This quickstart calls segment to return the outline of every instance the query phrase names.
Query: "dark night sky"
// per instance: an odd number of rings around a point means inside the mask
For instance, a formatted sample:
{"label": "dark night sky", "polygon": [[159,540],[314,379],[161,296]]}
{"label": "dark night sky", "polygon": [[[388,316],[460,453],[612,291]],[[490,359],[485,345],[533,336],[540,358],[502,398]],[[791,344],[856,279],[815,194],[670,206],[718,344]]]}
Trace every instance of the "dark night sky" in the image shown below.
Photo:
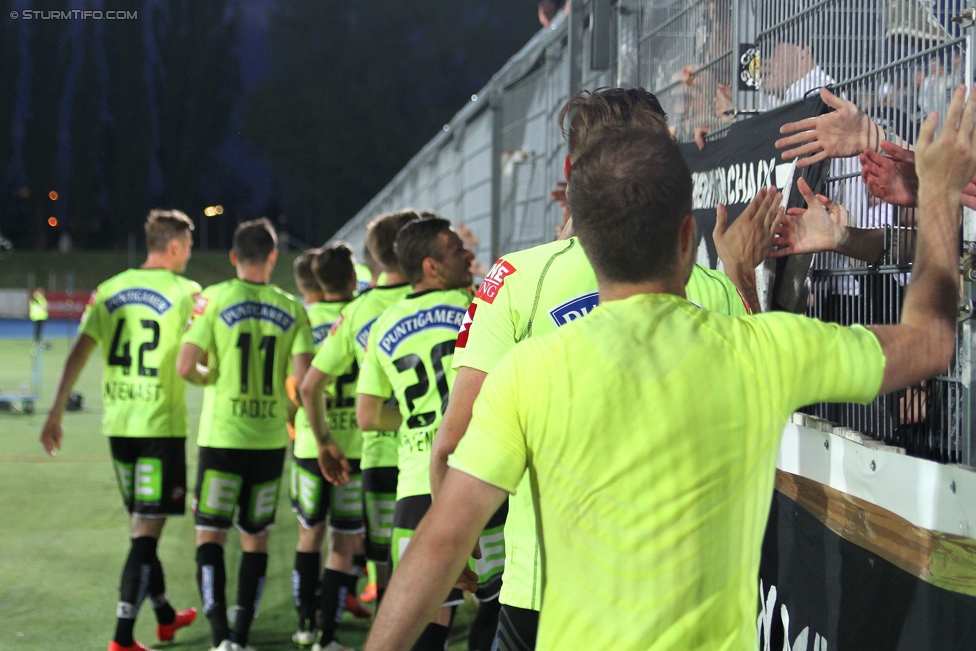
{"label": "dark night sky", "polygon": [[[195,216],[212,203],[233,204],[235,219],[287,213],[289,228],[311,244],[352,216],[468,100],[539,28],[534,4],[523,0],[417,0],[417,4],[386,0],[369,6],[356,0],[334,0],[328,4],[296,0],[226,0],[238,10],[237,39],[223,40],[218,5],[160,0],[139,4],[138,23],[53,17],[25,21],[24,11],[111,9],[119,0],[7,0],[6,6],[22,15],[2,26],[8,47],[7,94],[0,93],[0,112],[13,139],[0,144],[1,227],[19,246],[49,248],[63,230],[71,231],[80,246],[119,246],[129,232],[139,232],[140,213],[155,204],[182,209]],[[55,203],[33,189],[55,187],[67,198]],[[142,69],[148,90],[128,95],[126,89],[137,83]],[[61,221],[54,231],[46,229],[47,214]],[[404,55],[391,63],[389,50]]]}

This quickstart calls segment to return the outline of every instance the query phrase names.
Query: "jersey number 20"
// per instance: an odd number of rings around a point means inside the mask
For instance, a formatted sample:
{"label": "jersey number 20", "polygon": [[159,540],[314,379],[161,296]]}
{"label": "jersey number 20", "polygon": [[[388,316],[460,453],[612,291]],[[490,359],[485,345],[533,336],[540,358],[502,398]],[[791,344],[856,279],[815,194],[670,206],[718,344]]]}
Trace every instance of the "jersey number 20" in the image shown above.
{"label": "jersey number 20", "polygon": [[[407,426],[412,429],[429,426],[436,418],[436,412],[432,411],[415,414],[414,409],[415,402],[427,395],[430,387],[427,371],[422,359],[418,354],[408,354],[392,362],[399,372],[413,370],[417,373],[418,382],[404,390],[408,409],[411,414],[407,421]],[[449,390],[442,359],[446,356],[454,353],[456,343],[454,339],[434,345],[430,352],[430,357],[435,373],[435,381],[441,401],[441,414],[445,410],[448,398]]]}

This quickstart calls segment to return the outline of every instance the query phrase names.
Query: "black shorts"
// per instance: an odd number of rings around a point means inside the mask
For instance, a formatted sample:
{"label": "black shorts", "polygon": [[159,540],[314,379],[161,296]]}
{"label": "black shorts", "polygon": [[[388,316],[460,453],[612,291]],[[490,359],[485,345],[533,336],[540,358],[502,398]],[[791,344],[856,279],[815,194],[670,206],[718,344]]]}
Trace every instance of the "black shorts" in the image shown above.
{"label": "black shorts", "polygon": [[[391,545],[392,566],[394,572],[416,529],[423,517],[429,509],[432,503],[431,494],[410,496],[396,501],[393,523],[393,531]],[[447,607],[461,605],[464,600],[462,590],[453,587],[441,607]]]}
{"label": "black shorts", "polygon": [[398,468],[393,466],[369,468],[362,471],[363,512],[365,516],[366,528],[365,553],[367,559],[377,563],[389,563],[398,475]]}
{"label": "black shorts", "polygon": [[147,517],[163,517],[185,514],[186,479],[185,438],[149,438],[109,437],[110,449],[119,490],[127,513]]}
{"label": "black shorts", "polygon": [[256,536],[267,532],[274,523],[279,487],[286,448],[267,450],[246,450],[199,447],[197,480],[193,509],[197,528],[223,531],[232,527],[235,509],[237,510],[236,526],[244,533]]}
{"label": "black shorts", "polygon": [[539,618],[539,612],[534,610],[519,608],[502,604],[499,614],[497,631],[491,651],[533,651],[535,647]]}
{"label": "black shorts", "polygon": [[302,459],[293,456],[291,465],[290,498],[292,509],[305,527],[310,529],[322,525],[328,514],[330,529],[338,532],[354,534],[363,532],[364,528],[362,505],[362,478],[358,459],[348,459],[351,469],[349,482],[341,486],[334,486],[322,476],[317,459]]}

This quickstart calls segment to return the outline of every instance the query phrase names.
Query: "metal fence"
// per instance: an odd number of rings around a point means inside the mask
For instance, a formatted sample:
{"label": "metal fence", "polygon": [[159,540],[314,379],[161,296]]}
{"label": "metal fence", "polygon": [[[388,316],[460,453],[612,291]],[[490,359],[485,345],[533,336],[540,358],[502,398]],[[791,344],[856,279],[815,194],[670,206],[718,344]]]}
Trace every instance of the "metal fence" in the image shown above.
{"label": "metal fence", "polygon": [[[960,0],[568,0],[568,10],[535,36],[370,203],[335,236],[361,247],[366,222],[380,213],[406,206],[430,207],[470,229],[478,239],[476,254],[488,264],[499,255],[550,241],[562,211],[548,197],[554,183],[562,178],[562,161],[566,151],[555,117],[570,95],[583,88],[641,85],[655,93],[668,111],[677,139],[691,141],[697,126],[705,126],[715,139],[730,125],[826,85],[857,104],[904,142],[913,142],[921,120],[929,110],[943,111],[953,86],[973,78],[973,29],[952,19],[966,16],[973,2]],[[971,271],[976,250],[976,221],[968,210],[964,224],[966,255],[957,359],[944,376],[911,390],[884,397],[867,406],[823,405],[812,407],[814,413],[929,459],[976,465],[973,448],[971,303],[974,293]],[[897,321],[909,273],[913,244],[914,211],[871,202],[861,181],[856,158],[833,162],[825,194],[849,207],[850,225],[866,228],[893,227],[891,256],[875,265],[859,265],[838,254],[817,254],[810,269],[811,315],[844,323],[889,323]]]}

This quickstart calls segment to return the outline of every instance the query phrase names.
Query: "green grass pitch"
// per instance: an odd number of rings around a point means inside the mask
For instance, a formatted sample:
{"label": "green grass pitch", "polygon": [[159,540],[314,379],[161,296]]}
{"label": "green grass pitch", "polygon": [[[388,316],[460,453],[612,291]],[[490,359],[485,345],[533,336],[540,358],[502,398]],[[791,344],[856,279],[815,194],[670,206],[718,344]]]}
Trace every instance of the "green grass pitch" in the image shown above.
{"label": "green grass pitch", "polygon": [[[0,651],[68,648],[104,650],[113,633],[121,567],[128,549],[128,520],[123,511],[111,468],[107,442],[101,432],[100,363],[93,357],[75,387],[85,397],[86,411],[65,414],[63,450],[53,460],[45,455],[37,439],[71,340],[55,339],[44,353],[41,398],[34,415],[0,411],[0,568]],[[287,500],[287,483],[283,481],[276,525],[270,536],[268,576],[259,614],[252,627],[251,644],[259,651],[295,649],[290,639],[296,624],[290,585],[297,525]],[[158,551],[166,574],[168,595],[175,608],[202,607],[195,583],[194,534],[188,503],[188,516],[169,520]],[[29,341],[0,340],[0,392],[15,392],[30,376]],[[167,649],[209,649],[209,626],[202,614],[194,625],[180,631]],[[187,448],[191,492],[196,470],[195,436],[203,392],[192,386],[188,392],[190,431]],[[368,622],[355,621],[346,615],[338,633],[341,642],[360,649],[368,629]],[[452,630],[450,650],[466,649],[466,632],[474,610],[469,602],[459,612]],[[143,604],[136,626],[136,639],[155,648],[155,620],[149,603]],[[227,548],[228,598],[232,602],[236,594],[236,574],[240,553],[236,535],[231,534]]]}

